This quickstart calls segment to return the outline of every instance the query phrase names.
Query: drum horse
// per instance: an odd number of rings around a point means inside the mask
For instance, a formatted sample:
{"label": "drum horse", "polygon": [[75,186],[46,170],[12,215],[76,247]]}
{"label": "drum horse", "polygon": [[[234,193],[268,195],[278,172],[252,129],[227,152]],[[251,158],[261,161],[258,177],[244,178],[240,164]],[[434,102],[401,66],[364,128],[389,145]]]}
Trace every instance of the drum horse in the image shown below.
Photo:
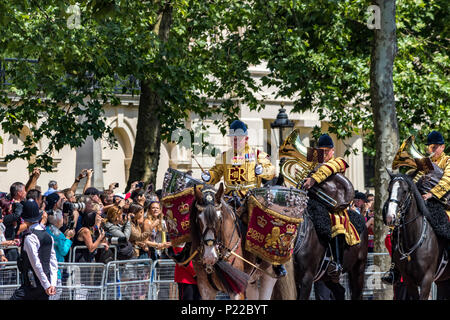
{"label": "drum horse", "polygon": [[[176,191],[163,197],[163,209],[167,223],[172,231],[172,242],[188,242],[189,244],[181,257],[177,257],[176,262],[184,264],[191,260],[197,275],[197,283],[203,299],[214,299],[219,291],[227,293],[232,299],[240,299],[244,297],[244,291],[246,299],[271,299],[272,290],[277,280],[273,272],[271,260],[274,256],[269,254],[266,260],[258,258],[254,252],[247,250],[248,242],[256,238],[259,243],[271,245],[257,247],[253,249],[263,253],[270,251],[279,252],[279,247],[283,246],[284,260],[293,250],[297,227],[295,223],[285,224],[282,219],[299,221],[285,216],[292,213],[299,217],[306,206],[306,199],[302,202],[300,198],[306,198],[302,191],[281,187],[257,188],[248,194],[238,212],[241,217],[236,214],[236,208],[232,208],[224,198],[222,183],[217,191],[213,188],[174,169],[169,169],[166,174],[163,190]],[[280,238],[285,241],[278,241],[278,234],[263,235],[252,229],[251,237],[247,236],[247,224],[251,221],[261,221],[265,218],[247,211],[249,203],[258,205],[266,211],[271,211],[275,215],[279,215],[276,222],[279,226],[273,229],[280,232]],[[175,214],[176,208],[190,204],[190,219],[182,221],[183,217]],[[249,215],[254,219],[250,221],[241,222],[242,216],[248,219]],[[180,202],[183,196],[189,197]],[[170,187],[172,183],[176,188]]]}
{"label": "drum horse", "polygon": [[[392,166],[394,170],[404,166],[411,169],[405,174],[400,173],[394,174],[388,170],[391,180],[388,189],[390,195],[383,208],[383,219],[386,225],[394,227],[392,238],[392,258],[406,283],[409,296],[413,299],[425,300],[429,298],[431,287],[434,280],[439,287],[441,281],[450,279],[450,268],[448,262],[448,255],[445,248],[445,241],[443,237],[447,237],[450,231],[449,223],[444,212],[437,218],[429,209],[433,207],[440,206],[449,208],[450,194],[445,197],[440,205],[435,198],[425,202],[420,194],[429,192],[442,176],[442,170],[428,158],[422,155],[414,144],[413,135],[403,142],[394,159]],[[437,236],[442,233],[442,237]]]}
{"label": "drum horse", "polygon": [[[354,197],[353,184],[343,175],[339,173],[331,175],[328,179],[308,190],[308,203],[303,222],[298,233],[294,250],[294,259],[295,281],[297,285],[297,299],[302,300],[309,299],[313,283],[321,279],[333,292],[335,287],[326,272],[330,261],[329,241],[319,235],[328,231],[319,233],[317,229],[317,216],[328,217],[328,211],[332,212],[347,208]],[[308,148],[301,142],[298,130],[294,130],[285,140],[279,151],[282,158],[281,174],[289,183],[299,187],[301,182],[317,168],[317,162],[311,158],[312,148]],[[352,300],[361,300],[363,291],[368,249],[368,232],[363,221],[358,221],[360,226],[359,230],[360,243],[352,246],[345,245],[343,257],[343,273],[348,273]],[[352,214],[352,218],[363,220],[358,214]],[[321,209],[323,214],[318,214]]]}

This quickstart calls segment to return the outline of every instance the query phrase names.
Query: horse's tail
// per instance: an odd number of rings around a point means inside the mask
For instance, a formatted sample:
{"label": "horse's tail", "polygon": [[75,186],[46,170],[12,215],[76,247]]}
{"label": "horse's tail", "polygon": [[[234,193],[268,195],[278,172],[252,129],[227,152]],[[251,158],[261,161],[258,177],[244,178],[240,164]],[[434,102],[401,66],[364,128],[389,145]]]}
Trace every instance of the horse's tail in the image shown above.
{"label": "horse's tail", "polygon": [[221,282],[224,286],[228,293],[236,293],[234,294],[244,293],[247,287],[249,279],[249,275],[238,269],[234,267],[226,261],[220,260],[215,264],[215,270],[217,275]]}

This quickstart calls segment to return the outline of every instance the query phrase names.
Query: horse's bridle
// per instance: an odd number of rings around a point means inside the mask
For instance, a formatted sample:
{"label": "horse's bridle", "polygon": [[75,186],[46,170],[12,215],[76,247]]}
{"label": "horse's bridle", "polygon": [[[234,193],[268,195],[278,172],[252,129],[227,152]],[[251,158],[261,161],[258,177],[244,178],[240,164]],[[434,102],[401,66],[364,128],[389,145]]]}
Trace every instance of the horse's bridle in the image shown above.
{"label": "horse's bridle", "polygon": [[[211,227],[206,225],[200,241],[201,245],[205,245],[210,246],[216,245],[220,240],[217,239],[216,231],[215,229]],[[197,203],[196,202],[196,207],[198,211],[198,212],[202,212],[208,205],[212,205],[214,208],[215,212],[217,212],[222,209],[221,208],[222,204],[221,203],[217,206],[215,206],[215,202],[214,201],[216,193],[216,191],[211,189],[206,190],[202,191],[202,194],[205,194],[204,197],[206,200],[206,206],[202,206]],[[212,231],[213,236],[214,234],[214,239],[207,239],[206,237],[208,233],[208,231]],[[220,225],[222,224],[222,217],[221,215],[218,217]],[[198,214],[196,218],[198,224]]]}
{"label": "horse's bridle", "polygon": [[[405,201],[401,202],[399,200],[390,198],[387,203],[397,203],[397,207],[396,214],[395,218],[400,217],[400,219],[394,219],[396,220],[394,224],[395,227],[403,227],[407,224],[415,220],[418,216],[418,215],[409,221],[405,223],[406,222],[402,222],[404,219],[404,215],[409,208],[411,204],[412,193],[409,189]],[[401,177],[396,177],[392,180],[393,182],[398,180],[403,181],[405,182],[403,178]]]}
{"label": "horse's bridle", "polygon": [[[398,250],[401,256],[400,260],[406,259],[411,260],[410,256],[417,248],[421,246],[424,241],[426,237],[427,225],[428,227],[427,221],[424,216],[422,216],[423,220],[422,229],[420,237],[418,241],[406,252],[405,251],[400,240],[400,230],[410,223],[417,219],[420,215],[416,212],[416,216],[408,221],[404,222],[404,215],[409,208],[411,204],[412,195],[412,191],[408,187],[408,193],[405,201],[402,203],[395,199],[389,199],[389,202],[393,202],[398,204],[396,215],[400,212],[400,219],[398,219],[398,222],[394,223],[395,229],[397,229],[397,238]],[[395,177],[392,181],[400,180],[401,181],[406,181],[401,177]]]}

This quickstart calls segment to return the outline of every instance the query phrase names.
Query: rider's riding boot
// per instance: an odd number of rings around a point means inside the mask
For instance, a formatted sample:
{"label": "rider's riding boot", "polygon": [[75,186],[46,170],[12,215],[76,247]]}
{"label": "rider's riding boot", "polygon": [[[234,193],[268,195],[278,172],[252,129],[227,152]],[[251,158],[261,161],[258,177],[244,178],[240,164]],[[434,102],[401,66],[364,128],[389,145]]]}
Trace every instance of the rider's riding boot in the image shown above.
{"label": "rider's riding boot", "polygon": [[401,276],[394,263],[392,263],[390,268],[381,279],[384,282],[388,284],[392,285],[396,282],[400,280]]}
{"label": "rider's riding boot", "polygon": [[327,271],[328,275],[332,278],[334,282],[338,282],[343,269],[342,264],[343,264],[343,260],[344,246],[345,236],[343,235],[337,235],[331,242],[331,246],[334,259],[331,261],[330,266],[329,266]]}
{"label": "rider's riding boot", "polygon": [[285,265],[279,264],[275,265],[272,265],[274,271],[277,277],[283,277],[287,275],[287,271],[284,266]]}

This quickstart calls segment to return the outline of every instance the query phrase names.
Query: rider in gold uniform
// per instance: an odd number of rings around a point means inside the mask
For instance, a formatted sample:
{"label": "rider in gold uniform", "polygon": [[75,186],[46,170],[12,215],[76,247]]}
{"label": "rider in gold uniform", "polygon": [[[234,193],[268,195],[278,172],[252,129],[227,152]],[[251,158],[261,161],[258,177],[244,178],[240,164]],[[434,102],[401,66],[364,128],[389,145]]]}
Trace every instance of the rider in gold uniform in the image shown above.
{"label": "rider in gold uniform", "polygon": [[[445,145],[444,139],[441,133],[437,131],[432,131],[427,137],[426,145],[428,146],[427,150],[429,154],[433,154],[431,160],[439,167],[444,171],[443,175],[437,185],[431,189],[428,193],[422,195],[423,199],[427,200],[434,196],[438,199],[441,199],[446,193],[450,191],[450,157],[444,153]],[[382,277],[382,280],[387,283],[392,284],[396,281],[400,279],[400,273],[392,262],[390,269],[385,276]],[[450,221],[450,210],[445,211]],[[450,251],[449,244],[448,244],[446,249]]]}
{"label": "rider in gold uniform", "polygon": [[[243,198],[250,189],[261,187],[261,179],[269,180],[273,179],[275,174],[275,168],[271,162],[268,154],[255,148],[251,147],[248,143],[248,136],[247,127],[241,120],[236,120],[231,123],[230,127],[229,136],[233,147],[219,155],[216,159],[215,165],[208,171],[202,172],[202,179],[207,183],[213,185],[221,181],[223,176],[225,188],[225,196]],[[277,276],[285,276],[287,273],[283,265],[278,264],[274,265],[274,270]]]}
{"label": "rider in gold uniform", "polygon": [[[437,185],[431,189],[429,193],[422,195],[423,199],[426,200],[434,196],[438,199],[441,199],[446,193],[450,191],[450,157],[444,153],[445,146],[443,136],[437,131],[433,131],[428,135],[426,144],[428,147],[428,152],[434,156],[431,159],[435,164],[443,170],[443,175]],[[450,220],[450,210],[447,210],[447,214]]]}
{"label": "rider in gold uniform", "polygon": [[[338,173],[345,173],[345,171],[349,166],[343,158],[339,157],[334,158],[334,144],[330,136],[326,134],[320,136],[318,143],[318,148],[324,150],[324,163],[309,177],[305,179],[303,186],[306,189],[310,189],[315,184],[319,184],[332,175]],[[348,214],[344,211],[336,213],[330,213],[330,218],[333,220],[331,232],[331,245],[333,253],[335,268],[332,273],[334,277],[339,276],[342,270],[344,246],[346,241],[351,246],[360,242],[359,235],[349,232],[349,227],[340,222],[345,221],[345,219],[340,219]]]}
{"label": "rider in gold uniform", "polygon": [[249,189],[260,187],[261,183],[261,179],[272,180],[275,174],[275,168],[272,164],[268,155],[264,152],[252,147],[248,143],[248,135],[246,126],[242,121],[236,120],[231,125],[229,134],[231,141],[233,147],[219,155],[216,159],[215,165],[207,172],[202,172],[202,179],[209,184],[213,185],[219,182],[223,176],[225,187],[225,194],[230,196],[235,192],[241,198],[245,196]]}

